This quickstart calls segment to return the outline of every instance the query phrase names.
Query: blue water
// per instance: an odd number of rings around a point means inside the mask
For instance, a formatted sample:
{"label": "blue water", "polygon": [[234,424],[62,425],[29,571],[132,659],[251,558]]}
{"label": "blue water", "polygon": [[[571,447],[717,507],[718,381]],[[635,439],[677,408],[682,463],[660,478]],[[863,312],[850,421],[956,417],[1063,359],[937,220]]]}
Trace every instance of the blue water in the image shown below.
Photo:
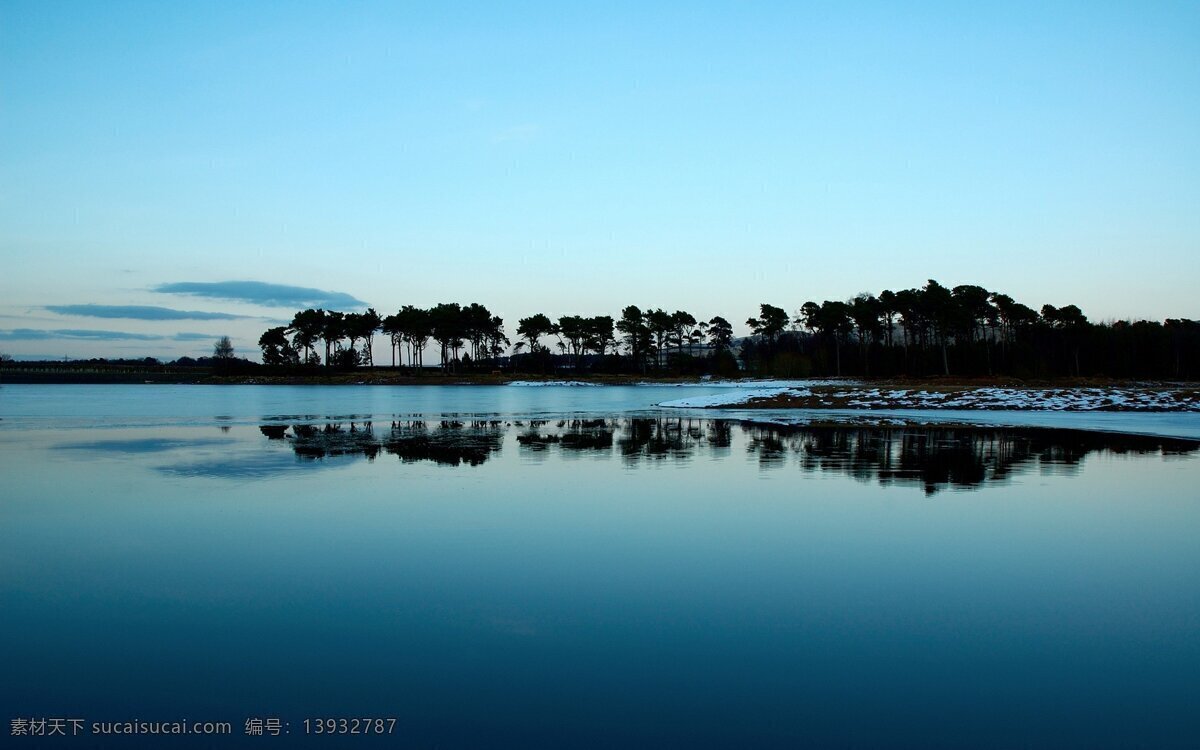
{"label": "blue water", "polygon": [[[96,427],[202,423],[215,417],[234,423],[252,423],[265,417],[389,416],[492,415],[507,417],[669,413],[705,417],[714,415],[710,409],[657,409],[657,404],[679,398],[731,392],[728,387],[704,385],[569,387],[461,386],[262,386],[146,385],[5,385],[0,388],[0,418],[13,428],[48,424]],[[855,419],[868,415],[934,422],[965,422],[1004,426],[1036,426],[1138,433],[1200,439],[1200,413],[1175,413],[940,410],[761,410],[729,409],[721,414],[762,420],[793,421]]]}
{"label": "blue water", "polygon": [[[208,388],[193,386],[4,386],[0,404],[0,702],[6,717],[76,717],[88,721],[229,721],[232,738],[67,737],[61,746],[146,747],[260,745],[451,747],[1194,747],[1199,734],[1200,626],[1200,445],[1190,440],[1026,428],[781,428],[652,409],[655,388]],[[395,717],[391,736],[329,737],[303,734],[306,717]],[[288,738],[244,737],[245,720],[278,717]]]}

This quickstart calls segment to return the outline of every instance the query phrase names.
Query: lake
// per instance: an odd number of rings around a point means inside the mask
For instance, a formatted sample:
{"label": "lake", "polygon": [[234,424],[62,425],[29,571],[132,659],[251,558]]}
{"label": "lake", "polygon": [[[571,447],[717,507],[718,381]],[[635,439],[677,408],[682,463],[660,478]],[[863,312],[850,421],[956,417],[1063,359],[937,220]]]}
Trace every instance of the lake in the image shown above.
{"label": "lake", "polygon": [[[1200,491],[1200,414],[971,414],[979,426],[861,424],[765,424],[758,420],[786,415],[654,408],[682,391],[677,387],[493,387],[21,386],[0,387],[0,661],[0,698],[7,720],[83,719],[78,737],[24,739],[28,744],[127,747],[262,745],[449,747],[1195,747],[1200,735]],[[228,722],[232,736],[94,736],[116,722]],[[366,734],[338,735],[356,717]]]}

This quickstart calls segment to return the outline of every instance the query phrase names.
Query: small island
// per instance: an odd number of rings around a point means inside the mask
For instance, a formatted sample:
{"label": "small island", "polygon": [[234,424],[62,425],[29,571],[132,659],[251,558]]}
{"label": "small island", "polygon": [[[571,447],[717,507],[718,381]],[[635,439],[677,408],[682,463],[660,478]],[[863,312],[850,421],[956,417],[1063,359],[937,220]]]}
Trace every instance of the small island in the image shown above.
{"label": "small island", "polygon": [[[631,385],[652,384],[728,386],[727,392],[663,401],[663,407],[802,409],[923,409],[1117,411],[1200,411],[1200,321],[1182,319],[1092,322],[1077,305],[1042,305],[1039,312],[1005,294],[969,284],[947,287],[931,279],[921,287],[800,304],[794,314],[766,302],[744,323],[750,334],[739,337],[726,317],[699,320],[688,311],[625,306],[618,316],[533,315],[518,319],[515,342],[507,335],[504,320],[482,304],[442,303],[426,309],[405,305],[392,314],[310,308],[296,312],[289,324],[266,329],[257,341],[261,362],[239,356],[228,335],[215,341],[212,356],[170,360],[2,361],[0,381],[12,383],[171,383],[301,385]],[[378,356],[381,342],[389,356]]]}

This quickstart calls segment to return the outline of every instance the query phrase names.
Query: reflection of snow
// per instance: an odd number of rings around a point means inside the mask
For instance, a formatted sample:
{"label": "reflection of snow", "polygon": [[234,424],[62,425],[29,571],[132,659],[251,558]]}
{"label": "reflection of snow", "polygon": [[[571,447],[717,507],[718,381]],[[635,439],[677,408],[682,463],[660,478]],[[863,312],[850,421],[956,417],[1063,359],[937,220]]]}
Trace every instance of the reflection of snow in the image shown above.
{"label": "reflection of snow", "polygon": [[508,384],[509,386],[528,387],[598,387],[602,384],[579,381],[561,380],[555,381],[514,381]]}

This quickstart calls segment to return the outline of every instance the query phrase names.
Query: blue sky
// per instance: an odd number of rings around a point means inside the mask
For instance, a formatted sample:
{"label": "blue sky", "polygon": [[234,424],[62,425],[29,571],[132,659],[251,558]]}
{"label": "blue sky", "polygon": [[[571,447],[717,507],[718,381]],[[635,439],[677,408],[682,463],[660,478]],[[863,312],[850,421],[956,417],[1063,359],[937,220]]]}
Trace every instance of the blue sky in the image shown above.
{"label": "blue sky", "polygon": [[[478,3],[30,3],[5,0],[0,10],[0,349],[19,356],[205,354],[216,335],[227,334],[248,354],[264,327],[291,316],[292,295],[207,296],[172,285],[251,281],[366,302],[382,312],[443,301],[483,302],[509,323],[529,314],[615,314],[628,303],[745,320],[764,301],[794,310],[804,302],[924,284],[978,283],[1032,305],[1078,303],[1092,319],[1200,316],[1200,3],[680,3]],[[130,338],[63,334],[89,329]],[[221,314],[188,319],[170,311]]]}

